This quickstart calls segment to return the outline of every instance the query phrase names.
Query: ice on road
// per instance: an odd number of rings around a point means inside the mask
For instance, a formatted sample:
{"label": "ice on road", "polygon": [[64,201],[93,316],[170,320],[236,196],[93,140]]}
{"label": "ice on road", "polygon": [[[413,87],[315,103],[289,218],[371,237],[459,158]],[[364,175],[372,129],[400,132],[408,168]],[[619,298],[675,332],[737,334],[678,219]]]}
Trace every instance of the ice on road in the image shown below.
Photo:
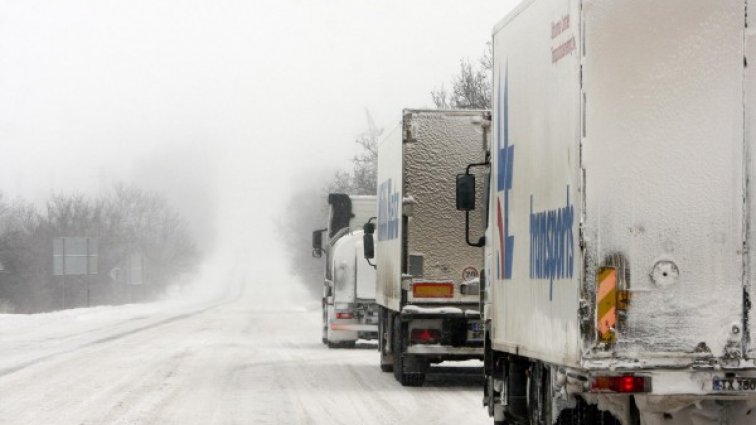
{"label": "ice on road", "polygon": [[320,312],[318,303],[293,303],[262,296],[260,287],[240,287],[210,302],[185,301],[81,309],[35,315],[0,315],[0,424],[351,424],[476,424],[491,423],[481,405],[481,370],[473,367],[433,368],[423,388],[402,388],[389,373],[380,372],[376,347],[367,344],[357,349],[330,350],[320,342]]}

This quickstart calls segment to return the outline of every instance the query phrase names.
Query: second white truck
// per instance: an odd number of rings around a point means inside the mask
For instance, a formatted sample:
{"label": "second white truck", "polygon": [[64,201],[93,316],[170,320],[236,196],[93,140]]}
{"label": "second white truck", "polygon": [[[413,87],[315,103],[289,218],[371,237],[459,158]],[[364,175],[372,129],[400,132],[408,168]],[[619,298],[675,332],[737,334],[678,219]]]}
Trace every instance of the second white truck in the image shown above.
{"label": "second white truck", "polygon": [[422,385],[429,365],[443,361],[483,358],[483,336],[478,307],[479,293],[477,279],[482,259],[482,251],[467,246],[462,239],[465,231],[464,225],[455,221],[454,172],[470,162],[479,162],[485,158],[476,154],[487,137],[488,112],[479,111],[438,111],[404,110],[402,122],[378,146],[378,200],[377,223],[366,226],[366,257],[372,257],[374,247],[377,276],[376,300],[380,306],[379,333],[380,367],[385,371],[393,371],[401,385],[414,386]]}

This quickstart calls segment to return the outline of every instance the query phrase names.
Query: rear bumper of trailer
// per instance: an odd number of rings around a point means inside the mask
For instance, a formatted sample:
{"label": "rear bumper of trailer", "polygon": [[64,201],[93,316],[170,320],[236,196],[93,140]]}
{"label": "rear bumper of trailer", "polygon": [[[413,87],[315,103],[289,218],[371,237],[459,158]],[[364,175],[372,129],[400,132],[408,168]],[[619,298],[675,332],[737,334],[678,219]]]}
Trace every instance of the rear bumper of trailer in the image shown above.
{"label": "rear bumper of trailer", "polygon": [[[729,423],[738,424],[753,423],[752,411],[756,406],[756,370],[751,369],[725,370],[669,370],[663,369],[653,370],[646,369],[642,370],[591,371],[584,383],[583,398],[611,411],[613,406],[620,406],[632,396],[643,423],[655,424],[659,423],[682,424],[699,423],[704,424],[719,424],[719,418],[729,417]],[[620,377],[611,392],[606,389],[606,384],[611,382],[612,377]],[[603,382],[604,389],[596,389],[597,381]],[[630,391],[623,392],[623,386],[628,390],[643,390],[638,392]],[[636,380],[640,385],[631,384]]]}
{"label": "rear bumper of trailer", "polygon": [[[704,395],[708,398],[724,399],[739,398],[752,398],[756,401],[756,369],[729,370],[709,370],[705,371],[695,370],[653,370],[641,373],[650,378],[650,390],[648,394],[652,396],[695,396]],[[642,375],[638,371],[636,375]]]}
{"label": "rear bumper of trailer", "polygon": [[330,326],[331,330],[336,331],[366,332],[371,332],[378,333],[378,326],[376,325],[355,323],[331,323]]}
{"label": "rear bumper of trailer", "polygon": [[407,353],[417,356],[456,360],[483,358],[483,327],[479,311],[471,308],[453,306],[435,307],[408,305],[403,308],[399,318],[407,327],[408,344],[406,349]]}
{"label": "rear bumper of trailer", "polygon": [[714,399],[720,400],[735,399],[752,399],[756,401],[756,369],[724,369],[718,367],[704,370],[685,368],[678,369],[648,368],[630,368],[596,369],[575,373],[567,371],[565,382],[579,383],[578,387],[580,392],[598,394],[634,394],[638,396],[646,396],[651,400],[655,398],[678,399],[682,402],[689,400]]}

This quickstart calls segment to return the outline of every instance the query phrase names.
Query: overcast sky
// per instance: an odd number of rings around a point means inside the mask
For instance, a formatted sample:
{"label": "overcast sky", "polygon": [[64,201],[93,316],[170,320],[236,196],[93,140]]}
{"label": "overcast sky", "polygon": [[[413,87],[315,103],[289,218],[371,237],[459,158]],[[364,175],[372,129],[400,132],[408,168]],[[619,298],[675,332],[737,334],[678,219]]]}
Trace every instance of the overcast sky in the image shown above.
{"label": "overcast sky", "polygon": [[53,192],[78,192],[94,194],[109,187],[113,181],[132,181],[148,189],[167,193],[203,234],[211,227],[219,232],[219,241],[231,249],[246,244],[260,261],[273,267],[281,265],[272,221],[295,186],[320,181],[348,163],[357,151],[353,139],[366,129],[365,107],[370,110],[378,127],[391,127],[399,120],[402,107],[431,107],[430,90],[448,82],[458,70],[460,58],[479,59],[495,23],[506,15],[518,0],[320,0],[172,0],[0,0],[0,190],[8,197],[21,197],[41,203]]}

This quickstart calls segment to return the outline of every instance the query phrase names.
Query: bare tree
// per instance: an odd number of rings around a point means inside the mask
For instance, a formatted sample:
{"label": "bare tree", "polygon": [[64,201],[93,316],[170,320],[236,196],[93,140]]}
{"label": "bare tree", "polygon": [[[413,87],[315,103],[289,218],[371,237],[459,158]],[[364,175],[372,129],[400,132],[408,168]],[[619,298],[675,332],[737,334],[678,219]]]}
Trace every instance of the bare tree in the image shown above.
{"label": "bare tree", "polygon": [[492,81],[492,68],[493,62],[492,45],[489,41],[483,55],[475,65],[467,59],[460,60],[460,72],[452,78],[452,88],[450,93],[442,86],[431,91],[431,97],[436,107],[440,109],[491,109]]}
{"label": "bare tree", "polygon": [[326,201],[328,193],[345,193],[359,195],[375,195],[377,188],[377,146],[383,130],[376,127],[369,112],[366,110],[368,129],[356,137],[355,141],[361,148],[361,152],[352,158],[352,169],[348,171],[344,170],[337,171],[331,180],[318,189],[304,188],[292,196],[287,204],[284,215],[277,225],[288,247],[290,270],[303,281],[309,290],[316,295],[321,294],[324,266],[323,261],[311,258],[311,239],[312,231],[324,227],[327,220],[328,206]]}
{"label": "bare tree", "polygon": [[13,312],[18,310],[18,301],[22,294],[39,294],[44,288],[47,281],[47,268],[38,259],[47,257],[45,247],[39,239],[39,233],[41,218],[33,205],[20,201],[7,203],[0,200],[0,262],[4,271],[0,274],[0,303],[4,312]]}
{"label": "bare tree", "polygon": [[333,179],[327,186],[329,192],[340,192],[358,195],[368,195],[375,194],[377,189],[377,145],[384,130],[376,127],[369,111],[365,109],[368,125],[368,129],[356,137],[355,142],[362,148],[361,152],[352,158],[352,169],[350,172],[344,171],[337,171]]}
{"label": "bare tree", "polygon": [[81,195],[77,194],[68,196],[56,194],[47,203],[47,213],[46,222],[57,236],[96,236],[97,230],[96,225],[99,221],[101,210],[100,211],[101,204],[95,203]]}
{"label": "bare tree", "polygon": [[322,290],[324,267],[323,261],[312,256],[311,237],[313,231],[323,228],[328,218],[327,200],[327,191],[318,188],[313,184],[309,186],[301,186],[299,190],[290,197],[280,218],[276,223],[286,247],[287,260],[290,272],[301,280],[307,289],[315,296],[320,295]]}
{"label": "bare tree", "polygon": [[107,217],[104,223],[116,237],[117,249],[121,251],[122,259],[135,253],[143,256],[150,280],[150,284],[157,288],[163,288],[185,273],[194,269],[199,255],[184,218],[170,206],[165,198],[155,193],[151,193],[133,186],[117,185],[109,202]]}

